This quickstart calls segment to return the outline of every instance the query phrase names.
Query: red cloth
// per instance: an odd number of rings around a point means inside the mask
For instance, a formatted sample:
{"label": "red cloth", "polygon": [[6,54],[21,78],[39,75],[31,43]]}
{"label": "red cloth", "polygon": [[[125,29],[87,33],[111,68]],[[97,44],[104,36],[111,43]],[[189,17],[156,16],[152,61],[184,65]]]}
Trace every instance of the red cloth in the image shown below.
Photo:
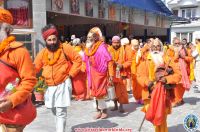
{"label": "red cloth", "polygon": [[149,107],[146,113],[146,120],[150,121],[151,122],[155,125],[157,126],[162,124],[165,118],[166,102],[167,93],[165,87],[164,89],[164,85],[160,82],[158,82],[155,86],[155,87],[151,95],[151,98]]}
{"label": "red cloth", "polygon": [[58,36],[58,32],[57,29],[53,28],[51,28],[47,30],[42,33],[42,35],[45,41],[50,35],[54,35]]}
{"label": "red cloth", "polygon": [[92,96],[99,98],[104,97],[106,94],[107,96],[107,85],[108,87],[107,73],[102,73],[98,72],[93,68],[91,66],[91,74],[92,72],[91,77],[91,84],[92,82],[91,92]]}
{"label": "red cloth", "polygon": [[87,94],[86,81],[86,74],[82,72],[78,72],[80,73],[72,79],[73,91],[73,96],[74,94],[77,98],[78,99],[85,99]]}
{"label": "red cloth", "polygon": [[[36,116],[36,109],[32,103],[31,100],[31,95],[26,101],[21,104],[17,105],[16,107],[9,110],[3,113],[0,113],[0,123],[7,124],[22,125],[26,125],[32,122],[33,120]],[[19,78],[17,71],[16,71],[6,64],[3,64],[6,62],[0,62],[0,76],[1,74],[0,83],[0,95],[4,97],[6,97],[13,93],[9,92],[8,94],[2,94],[7,92],[5,92],[5,87],[6,87],[8,83],[15,81],[16,78]]]}

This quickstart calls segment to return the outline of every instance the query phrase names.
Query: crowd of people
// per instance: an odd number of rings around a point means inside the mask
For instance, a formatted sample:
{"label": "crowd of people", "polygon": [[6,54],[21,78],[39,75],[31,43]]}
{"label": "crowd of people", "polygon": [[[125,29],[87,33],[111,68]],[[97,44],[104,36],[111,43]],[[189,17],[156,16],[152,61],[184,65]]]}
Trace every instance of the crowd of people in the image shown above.
{"label": "crowd of people", "polygon": [[[174,38],[172,44],[163,44],[159,38],[150,38],[144,44],[136,39],[120,38],[120,36],[113,36],[111,44],[106,44],[105,39],[99,27],[94,27],[88,31],[86,42],[73,35],[70,42],[61,42],[58,38],[58,32],[56,28],[52,23],[47,25],[41,30],[46,46],[37,55],[33,63],[28,52],[24,47],[22,43],[16,41],[14,36],[11,35],[13,18],[9,11],[0,8],[0,21],[1,25],[0,36],[0,71],[1,75],[0,82],[0,93],[1,97],[0,102],[0,123],[1,129],[14,132],[21,132],[36,116],[36,111],[30,100],[30,95],[36,82],[36,74],[42,70],[42,75],[48,87],[45,93],[45,106],[51,110],[56,119],[56,132],[65,132],[67,113],[67,107],[71,105],[71,98],[82,101],[87,100],[94,100],[96,112],[93,119],[104,119],[108,117],[106,101],[108,96],[108,87],[113,85],[116,97],[112,99],[114,107],[109,110],[114,111],[119,110],[122,114],[127,110],[123,108],[124,104],[129,104],[128,94],[132,91],[132,94],[138,104],[143,105],[142,111],[145,112],[145,118],[153,124],[156,132],[167,132],[167,115],[171,113],[172,107],[177,107],[184,104],[183,98],[185,91],[190,91],[192,82],[196,91],[200,91],[200,35],[196,40],[196,44],[188,43],[185,39],[181,42],[179,38]],[[8,88],[8,84],[13,86]]]}

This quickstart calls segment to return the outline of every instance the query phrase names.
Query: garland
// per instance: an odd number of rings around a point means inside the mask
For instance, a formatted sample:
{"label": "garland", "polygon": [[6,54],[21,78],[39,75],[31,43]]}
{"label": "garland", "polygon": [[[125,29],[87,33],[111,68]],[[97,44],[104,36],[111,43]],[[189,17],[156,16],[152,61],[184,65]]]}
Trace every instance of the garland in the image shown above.
{"label": "garland", "polygon": [[45,52],[44,54],[44,58],[46,63],[51,66],[56,63],[60,56],[62,51],[62,46],[61,43],[59,49],[55,52],[53,52],[53,57],[52,55],[50,60],[48,52]]}
{"label": "garland", "polygon": [[98,42],[94,44],[94,47],[91,52],[89,52],[89,48],[86,48],[85,50],[85,54],[88,56],[93,56],[96,52],[99,47],[102,43],[102,41],[98,41]]}
{"label": "garland", "polygon": [[1,42],[0,45],[0,53],[4,51],[8,46],[11,42],[15,41],[15,37],[14,36],[10,36],[8,37]]}

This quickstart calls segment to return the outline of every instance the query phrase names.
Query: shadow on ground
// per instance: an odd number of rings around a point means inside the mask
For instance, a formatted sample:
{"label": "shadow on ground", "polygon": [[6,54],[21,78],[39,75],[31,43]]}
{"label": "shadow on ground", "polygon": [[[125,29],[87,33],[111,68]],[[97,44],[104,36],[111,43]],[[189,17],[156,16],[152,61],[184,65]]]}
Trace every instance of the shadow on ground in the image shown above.
{"label": "shadow on ground", "polygon": [[169,127],[168,130],[170,132],[186,132],[185,127],[184,129],[183,124],[177,124],[179,125]]}
{"label": "shadow on ground", "polygon": [[[131,113],[135,111],[136,111],[137,106],[138,107],[141,107],[141,105],[139,105],[134,102],[130,102],[129,104],[124,105],[124,107],[125,113],[121,113],[117,110],[118,111],[111,111],[109,110],[113,107],[109,107],[108,110],[109,118],[116,117],[123,117],[127,116]],[[114,107],[114,104],[113,105]]]}
{"label": "shadow on ground", "polygon": [[186,97],[188,98],[184,98],[184,102],[189,104],[192,105],[197,105],[197,102],[200,102],[200,98],[192,97]]}
{"label": "shadow on ground", "polygon": [[71,127],[71,131],[74,132],[75,132],[75,129],[82,128],[112,128],[118,126],[118,124],[110,121],[108,120],[99,120],[99,121],[87,123],[76,125]]}

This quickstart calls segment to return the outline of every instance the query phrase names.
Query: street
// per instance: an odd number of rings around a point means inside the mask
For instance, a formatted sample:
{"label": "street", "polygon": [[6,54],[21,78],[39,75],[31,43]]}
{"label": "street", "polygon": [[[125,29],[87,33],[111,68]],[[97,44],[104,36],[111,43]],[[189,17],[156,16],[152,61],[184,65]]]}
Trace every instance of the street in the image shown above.
{"label": "street", "polygon": [[[93,101],[72,101],[72,106],[68,108],[67,128],[66,132],[73,132],[75,128],[111,128],[115,127],[120,128],[131,128],[133,132],[137,132],[141,122],[144,116],[144,113],[140,111],[142,107],[141,106],[136,104],[134,99],[131,94],[130,96],[129,94],[130,100],[130,104],[125,106],[126,113],[122,114],[117,111],[113,112],[109,111],[108,110],[109,118],[102,120],[94,120],[93,117],[95,113],[95,110],[93,106]],[[168,116],[168,124],[169,132],[184,132],[185,130],[183,126],[183,121],[186,116],[190,113],[197,114],[200,122],[200,93],[194,93],[192,88],[189,92],[186,92],[184,98],[185,104],[181,106],[172,109],[172,114]],[[25,132],[55,132],[55,124],[53,116],[50,110],[46,109],[45,106],[39,106],[37,109],[38,114],[36,119],[29,126],[28,125],[24,131]],[[152,132],[154,131],[153,127],[151,123],[147,121],[145,121],[142,128],[141,132]],[[111,102],[107,102],[109,108],[113,107],[113,103],[110,101]],[[200,126],[197,131],[200,132]]]}

